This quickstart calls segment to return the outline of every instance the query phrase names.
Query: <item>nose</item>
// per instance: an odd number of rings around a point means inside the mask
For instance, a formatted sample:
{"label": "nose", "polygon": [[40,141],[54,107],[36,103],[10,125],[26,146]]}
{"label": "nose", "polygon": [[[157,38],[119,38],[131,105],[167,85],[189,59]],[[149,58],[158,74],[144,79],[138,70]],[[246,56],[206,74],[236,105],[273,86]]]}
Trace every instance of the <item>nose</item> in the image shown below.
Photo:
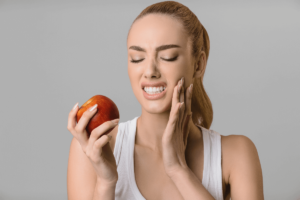
{"label": "nose", "polygon": [[147,78],[160,78],[161,74],[160,74],[158,66],[155,60],[153,59],[148,62],[146,63],[145,64],[144,77]]}

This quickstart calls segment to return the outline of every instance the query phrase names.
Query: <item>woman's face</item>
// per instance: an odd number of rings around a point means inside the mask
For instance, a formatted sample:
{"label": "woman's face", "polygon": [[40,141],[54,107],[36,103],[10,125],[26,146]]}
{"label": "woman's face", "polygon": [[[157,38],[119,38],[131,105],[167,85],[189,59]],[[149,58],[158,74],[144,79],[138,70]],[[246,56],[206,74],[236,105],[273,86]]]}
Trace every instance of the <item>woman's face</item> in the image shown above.
{"label": "woman's face", "polygon": [[[132,26],[127,39],[128,57],[128,73],[133,91],[137,99],[145,110],[150,113],[156,113],[169,112],[171,105],[174,89],[180,79],[184,76],[185,82],[185,90],[193,81],[194,66],[188,37],[185,32],[181,23],[170,16],[158,14],[149,14],[135,22]],[[144,86],[153,88],[150,84],[157,84],[153,86],[156,88],[166,87],[161,97],[154,99],[149,98],[144,90]]]}

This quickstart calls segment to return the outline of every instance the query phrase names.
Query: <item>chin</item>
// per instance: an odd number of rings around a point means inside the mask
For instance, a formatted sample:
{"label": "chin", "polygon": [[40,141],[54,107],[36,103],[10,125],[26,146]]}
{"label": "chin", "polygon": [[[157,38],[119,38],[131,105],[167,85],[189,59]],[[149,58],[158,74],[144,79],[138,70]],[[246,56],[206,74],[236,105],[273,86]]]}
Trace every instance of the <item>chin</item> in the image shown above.
{"label": "chin", "polygon": [[170,93],[168,91],[165,96],[163,98],[155,100],[149,100],[145,98],[143,93],[138,92],[136,92],[141,90],[139,89],[134,92],[134,93],[137,98],[137,99],[142,107],[142,110],[146,111],[148,113],[154,114],[158,114],[167,112],[169,113],[171,109],[172,101],[172,94],[168,94]]}
{"label": "chin", "polygon": [[172,104],[171,100],[170,102],[166,104],[166,103],[162,101],[160,102],[144,102],[144,105],[142,105],[143,109],[149,113],[154,114],[156,114],[167,113],[165,112],[169,113],[171,109],[171,104]]}

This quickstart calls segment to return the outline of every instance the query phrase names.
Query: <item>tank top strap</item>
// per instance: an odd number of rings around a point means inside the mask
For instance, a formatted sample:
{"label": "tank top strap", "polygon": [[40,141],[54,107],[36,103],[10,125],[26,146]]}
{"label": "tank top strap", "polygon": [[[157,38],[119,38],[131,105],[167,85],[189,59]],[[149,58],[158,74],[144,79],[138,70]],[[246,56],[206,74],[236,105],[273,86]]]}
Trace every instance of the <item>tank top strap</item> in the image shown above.
{"label": "tank top strap", "polygon": [[202,183],[205,188],[208,188],[209,178],[210,173],[211,175],[211,146],[210,137],[208,131],[208,130],[203,127],[199,126],[201,128],[202,132],[203,139],[204,153],[204,163]]}
{"label": "tank top strap", "polygon": [[135,117],[134,119],[130,121],[128,135],[127,152],[128,152],[127,157],[128,162],[127,165],[128,176],[129,180],[128,182],[135,198],[135,199],[140,200],[146,200],[142,195],[139,190],[137,184],[135,180],[134,165],[134,152],[136,133],[137,125],[137,121],[138,117]]}
{"label": "tank top strap", "polygon": [[141,194],[138,189],[135,181],[134,168],[134,149],[135,143],[136,125],[136,121],[138,117],[134,118],[125,122],[119,123],[118,132],[116,138],[115,146],[114,150],[114,154],[116,161],[119,178],[116,186],[115,193],[115,199],[118,200],[132,199],[133,200],[145,200]]}
{"label": "tank top strap", "polygon": [[201,126],[196,125],[201,128],[203,136],[204,154],[204,165],[202,183],[205,188],[211,193],[216,200],[223,200],[222,183],[222,177],[221,156],[221,135],[217,132],[213,130],[207,129]]}
{"label": "tank top strap", "polygon": [[118,128],[118,132],[116,138],[114,149],[114,152],[113,153],[116,161],[116,165],[118,166],[120,162],[121,153],[124,141],[124,137],[126,133],[125,128],[127,124],[123,122],[124,123],[119,123]]}

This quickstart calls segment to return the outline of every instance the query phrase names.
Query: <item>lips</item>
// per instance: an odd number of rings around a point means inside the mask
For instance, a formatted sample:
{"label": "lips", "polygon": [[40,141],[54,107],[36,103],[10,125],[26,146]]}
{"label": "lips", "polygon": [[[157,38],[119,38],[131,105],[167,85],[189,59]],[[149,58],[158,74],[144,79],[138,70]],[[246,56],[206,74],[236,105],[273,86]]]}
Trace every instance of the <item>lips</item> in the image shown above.
{"label": "lips", "polygon": [[154,83],[148,82],[142,82],[141,84],[141,88],[144,89],[144,87],[160,87],[161,86],[165,87],[168,85],[164,82],[152,82]]}
{"label": "lips", "polygon": [[143,95],[146,99],[151,100],[155,100],[160,99],[165,96],[167,89],[167,87],[165,90],[159,93],[155,94],[149,94],[143,90]]}
{"label": "lips", "polygon": [[[161,98],[166,94],[167,88],[167,84],[164,82],[142,82],[141,84],[141,88],[143,91],[143,95],[146,99],[151,100],[156,100]],[[162,87],[160,86],[165,87],[165,90],[160,93],[156,94],[149,94],[144,91],[144,87]]]}

